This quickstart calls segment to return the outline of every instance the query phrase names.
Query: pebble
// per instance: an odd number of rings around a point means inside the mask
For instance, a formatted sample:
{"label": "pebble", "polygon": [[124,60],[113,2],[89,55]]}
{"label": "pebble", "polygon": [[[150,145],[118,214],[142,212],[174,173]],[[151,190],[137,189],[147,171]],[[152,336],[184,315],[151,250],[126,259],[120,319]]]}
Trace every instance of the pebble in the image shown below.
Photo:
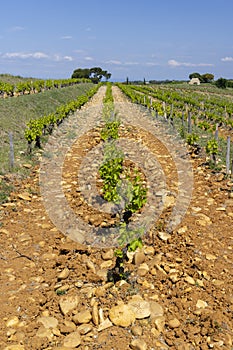
{"label": "pebble", "polygon": [[134,295],[130,301],[129,299],[128,305],[131,310],[134,314],[136,319],[142,319],[150,316],[151,312],[150,303],[144,300],[143,299],[140,295]]}
{"label": "pebble", "polygon": [[70,272],[68,268],[64,268],[59,274],[58,276],[58,280],[62,280],[66,279],[69,275]]}
{"label": "pebble", "polygon": [[102,321],[98,327],[97,331],[98,329],[98,333],[99,332],[113,326],[113,324],[107,317],[106,319]]}
{"label": "pebble", "polygon": [[144,276],[148,273],[149,269],[149,267],[147,263],[143,263],[139,265],[138,270],[137,272],[139,276],[143,277]]}
{"label": "pebble", "polygon": [[58,325],[58,320],[56,318],[47,316],[44,316],[39,318],[38,317],[37,322],[42,323],[45,328],[47,329],[52,328],[56,328]]}
{"label": "pebble", "polygon": [[136,326],[132,326],[131,331],[134,336],[141,336],[143,332],[143,330],[141,326],[134,325]]}
{"label": "pebble", "polygon": [[136,318],[134,313],[128,305],[122,303],[113,307],[109,310],[109,317],[112,323],[117,326],[125,327],[129,327],[135,320],[135,318]]}
{"label": "pebble", "polygon": [[150,315],[151,319],[155,319],[156,318],[164,315],[164,311],[163,308],[158,302],[154,301],[150,301],[149,306],[150,304]]}
{"label": "pebble", "polygon": [[82,311],[78,313],[73,316],[73,320],[75,324],[80,324],[89,323],[91,321],[92,317],[92,316],[89,310],[86,310]]}
{"label": "pebble", "polygon": [[81,339],[80,334],[78,331],[74,331],[76,332],[73,332],[69,334],[64,338],[63,343],[64,347],[69,347],[74,348],[78,347],[81,343]]}
{"label": "pebble", "polygon": [[136,251],[133,257],[133,262],[135,265],[139,265],[143,263],[144,262],[146,257],[143,251],[141,250],[137,251]]}
{"label": "pebble", "polygon": [[165,323],[165,317],[163,316],[156,316],[158,317],[154,318],[154,320],[153,320],[156,327],[156,328],[160,333],[164,331]]}
{"label": "pebble", "polygon": [[48,340],[52,340],[53,336],[53,334],[51,330],[47,328],[46,328],[43,326],[41,326],[37,331],[36,336],[40,338],[48,338]]}
{"label": "pebble", "polygon": [[105,260],[109,260],[113,259],[114,255],[114,253],[113,249],[108,249],[110,250],[103,251],[101,255],[102,259]]}
{"label": "pebble", "polygon": [[153,256],[155,254],[155,250],[154,247],[150,246],[146,246],[144,249],[144,254],[146,255]]}
{"label": "pebble", "polygon": [[19,321],[18,317],[16,316],[12,316],[14,317],[10,317],[6,322],[6,327],[14,327],[18,325]]}
{"label": "pebble", "polygon": [[206,308],[208,306],[207,302],[204,301],[199,299],[196,304],[196,306],[198,309],[202,308]]}
{"label": "pebble", "polygon": [[158,236],[161,240],[166,241],[170,239],[171,237],[171,235],[165,232],[160,232],[159,231]]}
{"label": "pebble", "polygon": [[95,326],[96,324],[96,327],[99,323],[99,317],[98,306],[97,302],[94,302],[92,309],[92,320]]}
{"label": "pebble", "polygon": [[70,295],[72,296],[62,296],[60,301],[59,304],[61,311],[63,314],[64,315],[68,314],[71,311],[77,307],[79,303],[79,297],[75,295]]}
{"label": "pebble", "polygon": [[147,345],[145,341],[141,339],[134,339],[130,344],[130,348],[134,350],[147,350]]}
{"label": "pebble", "polygon": [[178,328],[180,325],[180,321],[176,318],[173,319],[168,321],[168,326],[173,329],[176,328]]}
{"label": "pebble", "polygon": [[92,326],[89,324],[81,324],[77,329],[80,334],[83,335],[84,335],[88,333],[92,330]]}
{"label": "pebble", "polygon": [[195,281],[191,276],[187,276],[186,278],[185,276],[185,281],[190,284],[193,285],[195,285]]}

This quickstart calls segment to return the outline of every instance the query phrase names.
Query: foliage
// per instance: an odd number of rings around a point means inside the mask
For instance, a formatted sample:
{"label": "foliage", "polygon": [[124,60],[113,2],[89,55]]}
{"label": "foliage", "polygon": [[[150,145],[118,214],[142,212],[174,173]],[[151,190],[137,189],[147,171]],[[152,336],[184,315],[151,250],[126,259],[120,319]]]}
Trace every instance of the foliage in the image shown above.
{"label": "foliage", "polygon": [[58,88],[65,87],[86,82],[90,82],[92,80],[83,78],[75,79],[76,78],[70,79],[51,80],[27,79],[23,79],[22,77],[22,80],[16,80],[16,82],[15,83],[11,82],[3,81],[0,80],[0,95],[11,96],[19,94],[31,93],[40,92],[45,90],[49,90],[53,88]]}
{"label": "foliage", "polygon": [[190,81],[193,78],[197,78],[201,81],[199,82],[205,83],[209,83],[214,80],[214,75],[210,73],[206,73],[201,75],[200,73],[194,72],[196,73],[191,73],[189,76]]}
{"label": "foliage", "polygon": [[71,78],[81,78],[92,79],[90,80],[94,83],[99,83],[103,77],[107,80],[110,79],[111,75],[112,74],[106,71],[107,70],[102,70],[102,68],[98,67],[95,67],[91,68],[79,68],[74,70],[72,75]]}
{"label": "foliage", "polygon": [[221,79],[220,77],[217,81],[216,79],[215,85],[219,88],[225,89],[227,86],[227,79],[225,79],[221,77]]}
{"label": "foliage", "polygon": [[214,139],[212,139],[208,141],[207,140],[206,149],[207,154],[213,155],[217,155],[218,151],[218,142]]}
{"label": "foliage", "polygon": [[40,148],[40,136],[47,134],[51,134],[53,129],[56,124],[59,125],[69,114],[74,112],[82,106],[87,102],[89,98],[95,94],[99,86],[97,84],[97,87],[90,90],[84,95],[79,96],[76,100],[70,102],[65,105],[60,106],[56,109],[55,113],[49,114],[48,116],[44,116],[37,119],[30,120],[27,124],[24,135],[25,138],[28,142],[28,152],[31,153],[31,145],[33,141],[36,141],[36,146]]}
{"label": "foliage", "polygon": [[199,136],[197,134],[191,133],[193,134],[188,134],[186,137],[186,141],[188,145],[193,146],[194,146],[199,139]]}

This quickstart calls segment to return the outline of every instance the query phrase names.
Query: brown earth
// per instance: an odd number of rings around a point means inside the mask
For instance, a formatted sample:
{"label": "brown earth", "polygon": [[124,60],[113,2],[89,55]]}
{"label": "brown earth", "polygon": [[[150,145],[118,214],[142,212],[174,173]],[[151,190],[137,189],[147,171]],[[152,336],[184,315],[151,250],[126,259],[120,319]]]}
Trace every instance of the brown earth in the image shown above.
{"label": "brown earth", "polygon": [[[164,219],[170,216],[176,193],[176,175],[173,162],[166,150],[150,134],[146,135],[144,129],[127,128],[122,118],[122,133],[135,141],[142,140],[160,159],[165,174],[170,195],[162,213],[151,229],[142,238],[144,248],[129,254],[129,260],[124,267],[130,274],[127,281],[123,280],[115,284],[107,281],[107,271],[115,266],[114,246],[100,249],[81,243],[74,242],[56,228],[45,211],[40,193],[39,178],[39,166],[32,168],[30,178],[21,181],[11,174],[4,176],[6,180],[14,184],[15,190],[1,209],[0,245],[1,300],[0,319],[0,348],[6,350],[73,349],[77,348],[85,350],[97,349],[114,350],[136,349],[140,350],[165,349],[189,350],[194,349],[233,349],[233,254],[232,250],[233,236],[232,224],[233,216],[233,184],[231,179],[225,177],[224,173],[211,171],[200,158],[191,157],[194,179],[193,193],[189,207],[180,224],[171,232],[167,232]],[[71,207],[91,224],[103,225],[113,218],[87,208],[78,189],[77,174],[79,163],[74,161],[76,155],[84,155],[101,141],[97,129],[95,135],[91,132],[78,139],[65,161],[63,169],[63,188]],[[114,101],[123,103],[134,111],[134,107],[122,96],[118,89],[114,88]],[[89,104],[96,105],[103,97],[105,91],[103,87]]]}

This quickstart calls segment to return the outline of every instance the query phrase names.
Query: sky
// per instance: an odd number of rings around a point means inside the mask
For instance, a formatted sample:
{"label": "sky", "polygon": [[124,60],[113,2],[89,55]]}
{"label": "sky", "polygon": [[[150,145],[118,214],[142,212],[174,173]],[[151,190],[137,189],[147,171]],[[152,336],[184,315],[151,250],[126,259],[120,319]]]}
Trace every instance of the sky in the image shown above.
{"label": "sky", "polygon": [[229,79],[233,78],[233,0],[78,0],[0,0],[0,74],[8,74],[45,79],[69,79],[76,68],[84,68],[99,67],[111,73],[111,81],[140,80],[188,80],[190,73],[197,72],[201,74],[208,73],[213,74],[215,79],[222,77]]}

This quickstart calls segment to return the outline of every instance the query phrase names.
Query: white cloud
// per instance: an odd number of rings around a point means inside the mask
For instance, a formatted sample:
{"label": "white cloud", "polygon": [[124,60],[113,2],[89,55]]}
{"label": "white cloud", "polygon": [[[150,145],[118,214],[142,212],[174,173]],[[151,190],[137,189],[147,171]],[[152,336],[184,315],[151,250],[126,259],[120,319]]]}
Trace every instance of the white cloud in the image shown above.
{"label": "white cloud", "polygon": [[37,51],[39,52],[28,53],[22,52],[14,52],[2,54],[1,57],[5,59],[38,59],[36,60],[42,59],[46,59],[54,61],[73,61],[73,59],[72,57],[67,55],[63,56],[57,54],[53,55],[49,55],[45,53],[41,52]]}
{"label": "white cloud", "polygon": [[131,61],[133,62],[131,62],[130,60],[129,62],[125,62],[124,65],[133,66],[133,65],[137,65],[140,63],[136,62]]}
{"label": "white cloud", "polygon": [[214,65],[210,63],[197,63],[183,62],[179,62],[175,60],[172,59],[168,61],[168,65],[172,67],[204,67],[206,66],[209,67]]}
{"label": "white cloud", "polygon": [[122,62],[118,60],[111,60],[104,62],[107,64],[120,65],[122,64]]}
{"label": "white cloud", "polygon": [[7,53],[3,54],[2,58],[18,58],[23,59],[32,58],[39,59],[43,58],[47,58],[50,57],[46,54],[41,52],[28,53],[18,52],[13,52],[11,53]]}
{"label": "white cloud", "polygon": [[25,28],[21,26],[14,26],[10,28],[9,27],[9,31],[14,32],[25,30]]}
{"label": "white cloud", "polygon": [[73,58],[70,56],[64,56],[63,59],[69,61],[73,61]]}
{"label": "white cloud", "polygon": [[226,62],[232,62],[233,61],[233,57],[227,56],[223,58],[221,58],[221,61]]}
{"label": "white cloud", "polygon": [[64,40],[68,40],[72,39],[72,36],[71,36],[65,35],[67,36],[61,36],[61,39]]}
{"label": "white cloud", "polygon": [[88,56],[87,55],[84,59],[87,61],[93,61],[94,59],[92,57]]}
{"label": "white cloud", "polygon": [[148,66],[157,66],[160,64],[153,62],[146,62],[145,65]]}

